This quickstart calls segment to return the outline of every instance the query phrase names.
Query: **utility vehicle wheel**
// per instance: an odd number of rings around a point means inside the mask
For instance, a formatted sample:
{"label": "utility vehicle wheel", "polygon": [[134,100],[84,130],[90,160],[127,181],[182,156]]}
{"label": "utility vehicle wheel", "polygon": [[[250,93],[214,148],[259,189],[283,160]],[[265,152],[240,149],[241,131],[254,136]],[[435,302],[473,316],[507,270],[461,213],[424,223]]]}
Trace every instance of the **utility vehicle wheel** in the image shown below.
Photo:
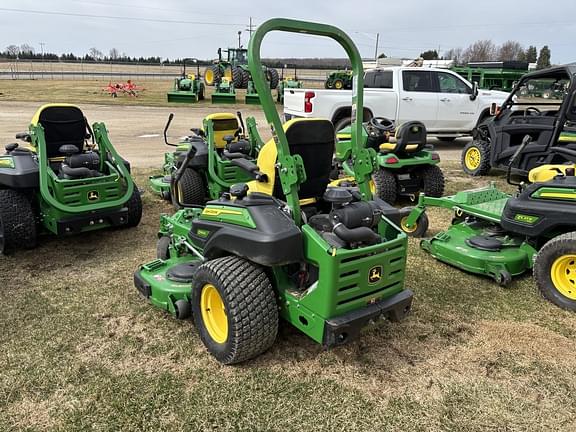
{"label": "utility vehicle wheel", "polygon": [[244,74],[242,68],[237,66],[233,68],[232,73],[232,80],[235,88],[242,88],[243,82],[243,78]]}
{"label": "utility vehicle wheel", "polygon": [[372,173],[372,180],[373,186],[371,185],[374,194],[383,200],[392,205],[397,201],[397,180],[393,173],[389,170],[381,168]]}
{"label": "utility vehicle wheel", "polygon": [[576,311],[576,232],[570,232],[556,237],[548,241],[540,250],[537,255],[534,263],[533,272],[536,283],[543,297],[560,307],[569,310]]}
{"label": "utility vehicle wheel", "polygon": [[191,298],[193,318],[201,339],[211,354],[220,362],[226,364],[237,363],[254,357],[264,352],[273,344],[277,334],[279,316],[273,288],[263,269],[250,262],[236,256],[229,256],[206,262],[199,267],[194,280]]}
{"label": "utility vehicle wheel", "polygon": [[273,68],[268,68],[266,72],[266,77],[269,82],[270,88],[271,89],[275,89],[278,87],[279,81],[279,75],[277,70]]}
{"label": "utility vehicle wheel", "polygon": [[132,195],[128,201],[126,205],[127,205],[128,211],[126,227],[136,227],[140,223],[142,215],[142,202],[140,194],[136,184],[134,184],[134,189]]}
{"label": "utility vehicle wheel", "polygon": [[410,227],[406,227],[406,221],[408,216],[403,217],[400,222],[400,227],[408,236],[413,237],[418,237],[416,238],[424,237],[429,227],[429,221],[428,217],[426,213],[422,213],[416,222],[414,226]]}
{"label": "utility vehicle wheel", "polygon": [[336,79],[333,84],[333,88],[339,90],[344,88],[344,82],[340,79]]}
{"label": "utility vehicle wheel", "polygon": [[490,144],[487,142],[479,140],[473,140],[464,147],[461,158],[461,164],[464,172],[472,176],[482,176],[487,174],[491,168],[490,163]]}
{"label": "utility vehicle wheel", "polygon": [[173,185],[172,194],[172,199],[174,207],[179,207],[178,203],[185,205],[203,205],[205,202],[205,190],[203,176],[195,170],[188,167],[184,172],[178,183]]}
{"label": "utility vehicle wheel", "polygon": [[204,81],[207,86],[214,86],[220,83],[222,77],[222,73],[218,65],[213,65],[211,66],[205,70],[204,77]]}
{"label": "utility vehicle wheel", "polygon": [[17,191],[8,189],[6,190],[0,190],[0,253],[8,253],[18,249],[30,249],[36,247],[37,235],[36,219],[32,205],[27,196]]}
{"label": "utility vehicle wheel", "polygon": [[171,241],[170,237],[168,236],[162,236],[158,239],[157,244],[157,254],[156,254],[158,259],[166,260],[170,258],[170,253],[169,249]]}
{"label": "utility vehicle wheel", "polygon": [[429,165],[422,168],[418,173],[421,180],[422,190],[427,196],[434,197],[442,197],[444,192],[445,184],[445,179],[442,170],[436,165]]}

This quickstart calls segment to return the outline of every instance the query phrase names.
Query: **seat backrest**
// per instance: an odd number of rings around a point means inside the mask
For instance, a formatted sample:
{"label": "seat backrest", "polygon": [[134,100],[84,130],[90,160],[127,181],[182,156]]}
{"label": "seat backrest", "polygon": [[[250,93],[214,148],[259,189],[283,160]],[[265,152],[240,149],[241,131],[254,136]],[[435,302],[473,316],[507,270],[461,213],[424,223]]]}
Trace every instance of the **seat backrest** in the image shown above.
{"label": "seat backrest", "polygon": [[427,140],[427,133],[425,125],[423,123],[416,121],[412,121],[404,123],[397,128],[393,142],[385,143],[380,145],[380,149],[385,151],[392,152],[396,154],[409,153],[415,153],[420,151],[425,147]]}
{"label": "seat backrest", "polygon": [[62,145],[73,145],[77,147],[79,152],[83,151],[85,142],[88,132],[86,119],[81,111],[78,107],[71,105],[48,105],[41,108],[34,117],[33,122],[42,125],[44,130],[46,149],[48,159],[63,156],[59,150]]}
{"label": "seat backrest", "polygon": [[236,136],[240,127],[236,115],[229,113],[213,113],[204,118],[204,124],[209,120],[213,122],[214,142],[215,148],[221,149],[225,147],[226,143],[224,137],[228,135]]}
{"label": "seat backrest", "polygon": [[[299,196],[300,200],[315,198],[321,198],[330,180],[330,174],[332,167],[332,161],[335,145],[335,133],[333,125],[328,119],[294,119],[284,124],[284,128],[289,146],[290,154],[294,155],[298,154],[302,158],[306,174],[306,181],[299,185]],[[262,148],[259,153],[257,163],[261,171],[267,175],[268,179],[266,183],[254,181],[248,183],[250,191],[267,193],[281,199],[285,198],[276,170],[277,150],[274,140],[269,140]]]}

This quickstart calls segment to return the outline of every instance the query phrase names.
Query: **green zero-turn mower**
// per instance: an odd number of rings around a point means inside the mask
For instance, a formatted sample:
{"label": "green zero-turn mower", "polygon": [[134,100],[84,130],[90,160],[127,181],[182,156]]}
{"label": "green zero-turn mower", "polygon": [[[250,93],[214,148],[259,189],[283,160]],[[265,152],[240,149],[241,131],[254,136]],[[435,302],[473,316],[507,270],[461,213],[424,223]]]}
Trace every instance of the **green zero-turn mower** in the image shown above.
{"label": "green zero-turn mower", "polygon": [[[372,173],[370,184],[374,194],[390,204],[394,204],[400,196],[415,199],[421,191],[431,197],[441,197],[444,190],[444,174],[438,165],[440,158],[431,145],[427,145],[427,134],[425,126],[420,122],[411,121],[402,124],[397,129],[392,121],[383,117],[375,117],[363,124],[362,137],[365,147],[374,149],[377,153],[378,169]],[[335,156],[335,162],[338,174],[348,176],[341,179],[336,179],[336,183],[354,180],[353,175],[350,128],[348,127],[339,132]],[[332,177],[337,177],[335,171]]]}
{"label": "green zero-turn mower", "polygon": [[[282,125],[261,67],[260,48],[263,37],[271,31],[297,32],[331,37],[342,45],[350,57],[357,85],[353,91],[353,104],[362,113],[362,63],[358,50],[346,34],[333,26],[285,19],[272,19],[260,25],[250,40],[249,63],[266,117],[273,130],[273,137],[259,152],[257,163],[239,162],[255,180],[233,186],[230,192],[202,207],[189,207],[178,211],[172,216],[162,215],[157,259],[142,265],[135,274],[135,284],[139,291],[155,305],[182,319],[192,315],[201,338],[210,352],[222,363],[235,363],[254,357],[268,349],[276,338],[280,317],[287,321],[317,342],[327,346],[339,345],[356,337],[368,322],[382,315],[392,320],[401,319],[410,311],[413,293],[404,287],[407,237],[391,220],[400,218],[399,211],[379,199],[372,200],[368,183],[375,161],[375,152],[360,145],[361,124],[353,110],[352,146],[358,189],[327,188],[335,142],[333,123],[322,119],[296,119]],[[190,150],[184,163],[195,156]]]}
{"label": "green zero-turn mower", "polygon": [[6,153],[0,156],[0,252],[4,253],[20,248],[32,248],[37,244],[37,235],[45,233],[60,235],[73,234],[114,226],[132,227],[138,225],[141,219],[142,205],[139,192],[131,178],[129,164],[121,158],[109,140],[104,123],[95,123],[90,127],[81,110],[74,105],[62,104],[50,104],[40,107],[32,119],[28,132],[16,134],[17,138],[29,143],[29,147],[22,147],[15,143],[6,145]]}
{"label": "green zero-turn mower", "polygon": [[493,183],[486,187],[459,192],[452,196],[433,198],[421,195],[418,204],[405,222],[409,227],[429,206],[446,208],[454,211],[454,218],[449,229],[421,242],[421,247],[437,259],[464,270],[493,278],[500,285],[506,286],[513,277],[533,268],[534,280],[543,296],[560,307],[576,311],[576,178],[574,174],[576,151],[557,146],[549,148],[556,155],[573,162],[569,165],[547,165],[533,169],[528,176],[532,184],[511,183],[512,166],[523,151],[530,151],[530,146],[537,144],[528,134],[509,161],[508,182],[519,186],[518,194],[510,195],[498,190]]}
{"label": "green zero-turn mower", "polygon": [[[164,130],[164,140],[167,145],[177,147],[173,152],[165,152],[164,157],[163,174],[149,177],[149,183],[152,190],[175,205],[179,202],[184,205],[202,205],[209,199],[217,199],[234,184],[247,181],[252,178],[246,171],[232,163],[232,159],[245,158],[253,162],[262,143],[258,133],[255,119],[251,117],[247,118],[245,126],[240,112],[234,113],[212,113],[203,119],[202,128],[191,128],[192,133],[177,144],[170,143],[167,138],[167,131],[174,116],[171,112]],[[183,169],[178,182],[175,181],[175,172],[181,167],[190,147],[194,147],[194,155]]]}
{"label": "green zero-turn mower", "polygon": [[[182,72],[180,77],[175,79],[172,90],[167,93],[167,102],[194,103],[205,99],[205,87],[202,81],[198,61],[197,59],[184,59],[182,67]],[[190,60],[197,64],[196,74],[191,74],[186,72],[186,62]]]}
{"label": "green zero-turn mower", "polygon": [[490,113],[495,115],[480,123],[473,131],[473,140],[463,148],[461,160],[463,169],[468,175],[479,176],[488,174],[491,169],[505,171],[511,156],[521,144],[525,134],[531,135],[533,141],[528,149],[520,155],[513,168],[514,175],[527,176],[530,170],[541,165],[561,163],[563,159],[560,155],[550,151],[551,146],[562,146],[576,151],[576,65],[564,65],[528,73],[521,78],[501,107],[493,106]]}

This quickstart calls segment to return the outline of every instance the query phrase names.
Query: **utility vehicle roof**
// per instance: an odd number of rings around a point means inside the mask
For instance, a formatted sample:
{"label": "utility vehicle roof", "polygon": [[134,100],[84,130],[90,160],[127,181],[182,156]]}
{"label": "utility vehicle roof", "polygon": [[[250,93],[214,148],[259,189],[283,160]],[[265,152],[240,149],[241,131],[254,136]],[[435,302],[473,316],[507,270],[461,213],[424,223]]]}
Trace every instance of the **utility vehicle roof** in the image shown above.
{"label": "utility vehicle roof", "polygon": [[522,80],[530,79],[547,78],[565,78],[567,74],[571,79],[576,73],[576,65],[570,64],[562,65],[549,68],[528,73],[523,76]]}

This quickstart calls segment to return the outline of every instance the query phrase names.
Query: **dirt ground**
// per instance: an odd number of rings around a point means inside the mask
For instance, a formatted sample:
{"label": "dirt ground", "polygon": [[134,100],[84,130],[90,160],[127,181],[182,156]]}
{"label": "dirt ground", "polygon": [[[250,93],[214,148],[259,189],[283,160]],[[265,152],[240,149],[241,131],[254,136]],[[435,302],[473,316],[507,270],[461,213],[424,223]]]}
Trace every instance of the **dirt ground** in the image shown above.
{"label": "dirt ground", "polygon": [[[130,161],[133,166],[143,168],[160,167],[166,147],[163,143],[162,132],[169,113],[173,111],[175,115],[169,134],[172,141],[188,133],[190,127],[199,127],[203,118],[210,113],[225,111],[234,112],[240,110],[245,118],[251,116],[256,118],[263,138],[270,136],[262,110],[258,106],[236,105],[219,106],[206,103],[199,105],[185,105],[181,107],[155,107],[135,105],[130,106],[86,104],[79,105],[91,123],[101,121],[107,125],[112,142],[123,157]],[[4,145],[15,141],[14,137],[16,133],[27,129],[29,121],[41,103],[37,102],[24,102],[2,101],[0,105],[0,144]],[[464,138],[448,144],[432,138],[429,141],[435,145],[443,160],[459,160],[461,148],[468,140]]]}

